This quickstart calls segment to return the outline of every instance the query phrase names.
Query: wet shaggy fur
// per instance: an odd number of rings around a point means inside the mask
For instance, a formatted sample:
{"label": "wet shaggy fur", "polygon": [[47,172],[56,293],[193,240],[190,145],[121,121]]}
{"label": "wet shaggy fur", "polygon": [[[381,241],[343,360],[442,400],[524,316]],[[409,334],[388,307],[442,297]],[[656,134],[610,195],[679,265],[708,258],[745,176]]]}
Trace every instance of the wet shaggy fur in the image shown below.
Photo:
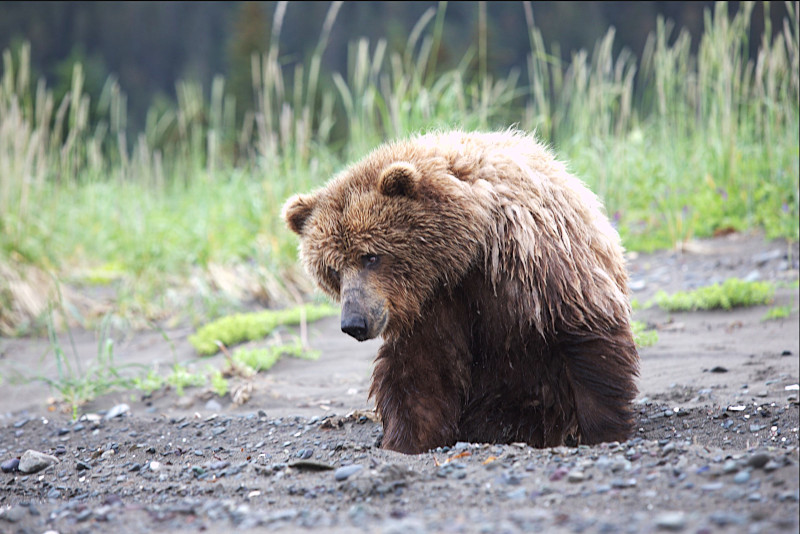
{"label": "wet shaggy fur", "polygon": [[385,341],[377,355],[370,394],[384,423],[383,447],[412,454],[458,442],[525,442],[537,447],[622,440],[630,436],[638,359],[632,336],[626,274],[621,245],[597,198],[534,138],[516,131],[493,133],[454,132],[424,135],[380,147],[317,191],[289,198],[283,212],[289,228],[300,236],[300,254],[306,269],[325,292],[343,303],[342,330],[361,340],[381,335]]}

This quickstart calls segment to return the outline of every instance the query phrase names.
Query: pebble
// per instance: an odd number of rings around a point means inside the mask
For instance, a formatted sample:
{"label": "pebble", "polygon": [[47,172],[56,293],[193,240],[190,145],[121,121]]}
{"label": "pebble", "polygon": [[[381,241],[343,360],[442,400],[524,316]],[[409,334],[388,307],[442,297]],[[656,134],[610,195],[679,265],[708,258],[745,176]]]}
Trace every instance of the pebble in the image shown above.
{"label": "pebble", "polygon": [[734,480],[734,482],[738,484],[742,484],[747,483],[750,479],[750,472],[745,470],[746,471],[741,471],[735,475]]}
{"label": "pebble", "polygon": [[668,512],[662,513],[656,517],[655,523],[658,528],[671,531],[679,531],[684,529],[686,525],[686,518],[685,513],[679,511],[677,512]]}
{"label": "pebble", "polygon": [[221,405],[218,401],[214,399],[210,399],[205,405],[205,409],[211,411],[219,411],[223,410]]}
{"label": "pebble", "polygon": [[27,450],[20,459],[18,467],[19,471],[28,474],[35,473],[59,462],[57,457],[32,450]]}
{"label": "pebble", "polygon": [[747,461],[747,465],[756,468],[763,468],[772,458],[767,454],[762,452],[760,453],[756,453],[749,457]]}
{"label": "pebble", "polygon": [[735,473],[739,471],[739,467],[736,461],[732,460],[727,460],[723,466],[722,470],[724,474],[730,474]]}
{"label": "pebble", "polygon": [[763,467],[764,472],[771,472],[776,470],[780,468],[782,464],[780,464],[774,460],[770,459]]}
{"label": "pebble", "polygon": [[567,478],[568,482],[576,483],[584,481],[586,477],[583,471],[577,470],[573,470],[568,473]]}
{"label": "pebble", "polygon": [[104,417],[105,420],[109,420],[122,415],[130,410],[130,405],[123,403],[114,406],[108,411]]}
{"label": "pebble", "polygon": [[3,514],[0,517],[6,521],[12,523],[16,523],[23,520],[26,514],[26,510],[23,506],[19,505],[15,505],[9,509]]}
{"label": "pebble", "polygon": [[336,481],[342,481],[357,473],[363,469],[363,466],[356,464],[352,464],[350,465],[341,467],[337,469],[334,473],[334,477]]}
{"label": "pebble", "polygon": [[15,422],[13,425],[14,428],[21,428],[26,424],[32,419],[27,418],[23,418]]}
{"label": "pebble", "polygon": [[19,458],[14,458],[5,461],[0,464],[0,470],[5,473],[13,472],[17,470],[20,462]]}

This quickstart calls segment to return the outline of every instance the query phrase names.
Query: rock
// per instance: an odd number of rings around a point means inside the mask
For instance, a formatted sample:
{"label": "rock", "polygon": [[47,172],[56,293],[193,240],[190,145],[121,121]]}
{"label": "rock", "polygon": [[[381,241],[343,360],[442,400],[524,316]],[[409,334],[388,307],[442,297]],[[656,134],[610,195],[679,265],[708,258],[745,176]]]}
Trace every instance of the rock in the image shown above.
{"label": "rock", "polygon": [[568,473],[567,478],[568,482],[576,483],[584,481],[586,477],[584,472],[579,470],[573,470]]}
{"label": "rock", "polygon": [[748,471],[739,471],[734,478],[734,482],[738,484],[742,484],[747,483],[750,479],[750,472]]}
{"label": "rock", "polygon": [[26,515],[26,510],[23,506],[19,505],[15,505],[6,511],[2,514],[0,514],[0,518],[10,523],[17,523],[23,520],[27,514]]}
{"label": "rock", "polygon": [[288,464],[288,467],[304,470],[312,471],[316,471],[335,470],[334,466],[325,463],[308,460],[300,460]]}
{"label": "rock", "polygon": [[782,465],[774,460],[770,460],[770,461],[766,463],[763,467],[764,472],[771,472],[776,470],[783,466]]}
{"label": "rock", "polygon": [[334,473],[335,480],[339,481],[343,481],[345,480],[354,474],[357,473],[363,469],[363,466],[356,464],[353,464],[338,468]]}
{"label": "rock", "polygon": [[19,471],[28,474],[35,473],[59,462],[57,457],[32,450],[27,450],[20,459],[18,467]]}
{"label": "rock", "polygon": [[710,368],[710,372],[715,373],[727,373],[728,371],[728,369],[724,367],[720,366],[716,366],[711,369]]}
{"label": "rock", "polygon": [[18,470],[18,468],[20,461],[18,458],[14,458],[5,461],[0,464],[0,470],[5,473],[13,472]]}
{"label": "rock", "polygon": [[723,466],[722,470],[723,474],[730,474],[738,472],[740,470],[739,466],[737,462],[733,460],[727,460]]}
{"label": "rock", "polygon": [[771,458],[768,454],[763,452],[759,452],[754,454],[747,459],[747,465],[754,468],[762,468],[769,462]]}
{"label": "rock", "polygon": [[123,403],[114,406],[108,411],[104,417],[105,420],[109,420],[122,415],[131,410],[128,404]]}
{"label": "rock", "polygon": [[222,410],[222,407],[220,403],[216,400],[213,398],[206,402],[205,407],[206,410],[217,412]]}
{"label": "rock", "polygon": [[658,528],[671,531],[679,531],[684,529],[686,525],[686,518],[684,512],[676,511],[678,512],[668,512],[662,513],[656,517],[655,523]]}

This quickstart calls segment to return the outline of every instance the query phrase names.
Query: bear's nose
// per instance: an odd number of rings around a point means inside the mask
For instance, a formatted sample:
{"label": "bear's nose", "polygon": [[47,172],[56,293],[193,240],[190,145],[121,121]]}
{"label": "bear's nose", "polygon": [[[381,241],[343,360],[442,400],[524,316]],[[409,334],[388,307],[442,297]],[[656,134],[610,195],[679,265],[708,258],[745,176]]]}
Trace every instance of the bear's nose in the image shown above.
{"label": "bear's nose", "polygon": [[343,313],[341,321],[341,330],[359,341],[365,341],[368,337],[368,330],[365,318],[362,316],[355,314],[344,315]]}

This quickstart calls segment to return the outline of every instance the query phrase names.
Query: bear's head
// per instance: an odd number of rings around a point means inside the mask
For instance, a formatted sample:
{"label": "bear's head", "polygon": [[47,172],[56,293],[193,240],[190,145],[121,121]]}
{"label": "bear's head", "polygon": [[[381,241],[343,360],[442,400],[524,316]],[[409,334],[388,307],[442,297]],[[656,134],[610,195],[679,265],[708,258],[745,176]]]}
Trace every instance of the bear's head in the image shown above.
{"label": "bear's head", "polygon": [[417,320],[426,303],[437,290],[455,286],[471,266],[477,262],[480,252],[474,203],[465,198],[471,194],[467,184],[448,173],[447,168],[424,162],[420,165],[373,156],[338,175],[325,187],[310,194],[296,195],[287,201],[283,213],[287,226],[300,237],[300,255],[306,269],[321,289],[342,304],[341,329],[359,341],[397,334]]}

